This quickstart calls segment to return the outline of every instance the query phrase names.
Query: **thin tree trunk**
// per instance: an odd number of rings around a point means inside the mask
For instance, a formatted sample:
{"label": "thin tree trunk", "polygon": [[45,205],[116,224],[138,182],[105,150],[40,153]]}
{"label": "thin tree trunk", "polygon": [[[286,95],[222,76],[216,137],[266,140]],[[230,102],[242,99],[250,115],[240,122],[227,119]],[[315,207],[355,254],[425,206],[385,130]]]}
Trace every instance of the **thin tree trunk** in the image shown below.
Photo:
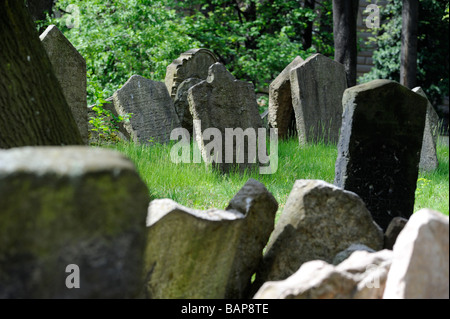
{"label": "thin tree trunk", "polygon": [[65,145],[82,144],[82,140],[71,111],[65,99],[58,81],[55,76],[50,62],[36,30],[31,17],[22,0],[0,0],[0,148],[41,145]]}
{"label": "thin tree trunk", "polygon": [[344,65],[347,76],[347,81],[348,87],[356,85],[356,79],[357,71],[356,73],[357,59],[357,17],[359,2],[358,0],[333,0],[333,28],[335,52],[335,61],[342,63]]}
{"label": "thin tree trunk", "polygon": [[402,31],[401,54],[400,83],[410,89],[416,86],[417,64],[417,42],[418,26],[419,0],[403,0],[402,17]]}
{"label": "thin tree trunk", "polygon": [[[313,21],[308,21],[305,29],[303,35],[302,42],[303,48],[304,50],[309,49],[312,45],[312,39],[313,25]],[[304,3],[304,8],[314,10],[315,8],[315,0],[305,0]]]}

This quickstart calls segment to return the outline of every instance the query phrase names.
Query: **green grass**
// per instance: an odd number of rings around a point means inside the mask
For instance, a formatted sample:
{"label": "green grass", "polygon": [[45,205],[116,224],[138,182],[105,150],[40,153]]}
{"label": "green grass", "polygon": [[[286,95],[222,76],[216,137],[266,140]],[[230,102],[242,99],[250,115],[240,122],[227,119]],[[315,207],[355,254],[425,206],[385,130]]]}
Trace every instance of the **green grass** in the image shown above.
{"label": "green grass", "polygon": [[442,144],[438,143],[437,150],[439,165],[437,169],[431,172],[420,172],[416,190],[415,208],[414,209],[415,212],[423,208],[430,208],[441,212],[448,216],[449,214],[449,147]]}
{"label": "green grass", "polygon": [[[283,209],[294,183],[298,179],[319,179],[333,184],[334,176],[335,162],[337,155],[336,146],[320,144],[300,147],[297,138],[286,141],[279,141],[278,152],[279,156],[278,169],[275,174],[260,175],[257,170],[243,174],[235,173],[223,175],[202,163],[172,163],[170,159],[170,151],[171,145],[136,145],[132,143],[118,143],[112,147],[124,154],[134,162],[141,177],[148,186],[152,198],[169,198],[183,205],[198,209],[218,208],[224,209],[232,198],[250,177],[263,183],[274,196],[279,203],[278,216]],[[449,146],[438,145],[439,168],[431,173],[420,173],[416,195],[415,211],[425,207],[434,209],[449,215]]]}

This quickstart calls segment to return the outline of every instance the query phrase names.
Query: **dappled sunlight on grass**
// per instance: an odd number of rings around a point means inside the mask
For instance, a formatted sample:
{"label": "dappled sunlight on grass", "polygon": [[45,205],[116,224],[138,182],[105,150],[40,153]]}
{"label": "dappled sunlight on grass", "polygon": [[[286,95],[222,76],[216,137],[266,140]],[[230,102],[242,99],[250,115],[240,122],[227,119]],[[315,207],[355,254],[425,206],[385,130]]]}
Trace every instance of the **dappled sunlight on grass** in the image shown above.
{"label": "dappled sunlight on grass", "polygon": [[[279,204],[277,215],[281,213],[296,179],[319,179],[333,184],[337,149],[336,145],[314,145],[300,146],[296,137],[285,141],[279,141],[278,155],[279,159],[277,173],[264,175],[259,173],[258,169],[241,173],[231,173],[225,176],[202,163],[172,163],[170,156],[170,149],[173,144],[165,145],[156,144],[151,146],[145,145],[136,145],[132,143],[119,143],[111,147],[123,153],[134,162],[141,177],[148,186],[151,198],[169,198],[191,208],[202,209],[216,208],[225,209],[232,198],[250,178],[260,181],[274,196]],[[415,211],[425,207],[435,209],[448,215],[449,195],[449,153],[448,146],[438,145],[439,169],[429,173],[420,172],[416,196]]]}

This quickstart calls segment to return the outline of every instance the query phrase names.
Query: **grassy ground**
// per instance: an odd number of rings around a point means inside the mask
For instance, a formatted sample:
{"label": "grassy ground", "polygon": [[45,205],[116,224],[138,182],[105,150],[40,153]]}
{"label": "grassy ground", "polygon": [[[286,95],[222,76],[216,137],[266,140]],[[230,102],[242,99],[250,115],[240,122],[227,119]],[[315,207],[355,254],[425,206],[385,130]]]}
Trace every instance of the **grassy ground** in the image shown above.
{"label": "grassy ground", "polygon": [[[185,206],[199,209],[218,208],[225,208],[231,199],[250,177],[263,183],[275,197],[279,204],[278,216],[280,214],[296,179],[319,179],[332,183],[334,178],[334,167],[337,154],[336,146],[314,145],[303,147],[298,146],[298,140],[294,138],[287,141],[280,141],[278,152],[279,156],[278,169],[275,174],[267,175],[261,175],[256,171],[243,175],[237,173],[224,176],[203,164],[187,163],[173,164],[170,159],[170,145],[141,146],[130,143],[119,143],[112,147],[129,157],[135,164],[141,177],[146,183],[153,198],[170,198]],[[420,173],[416,193],[415,211],[425,207],[434,209],[449,215],[449,146],[438,145],[439,168],[431,173]]]}

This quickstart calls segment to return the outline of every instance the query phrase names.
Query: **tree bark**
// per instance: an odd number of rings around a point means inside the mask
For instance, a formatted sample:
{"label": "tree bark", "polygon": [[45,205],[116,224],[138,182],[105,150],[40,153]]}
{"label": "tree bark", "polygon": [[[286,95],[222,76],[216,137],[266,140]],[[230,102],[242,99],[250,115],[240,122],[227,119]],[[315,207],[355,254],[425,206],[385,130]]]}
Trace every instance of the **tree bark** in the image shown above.
{"label": "tree bark", "polygon": [[357,17],[359,2],[358,0],[333,0],[333,28],[335,52],[335,61],[342,63],[344,65],[347,76],[347,81],[348,87],[356,85],[357,48]]}
{"label": "tree bark", "polygon": [[[303,49],[305,50],[309,49],[312,45],[312,39],[313,25],[313,21],[308,21],[306,27],[304,31],[302,42]],[[315,6],[315,0],[305,0],[304,3],[304,8],[314,10]]]}
{"label": "tree bark", "polygon": [[37,20],[44,20],[47,12],[51,14],[53,5],[54,4],[54,0],[28,0],[26,1],[28,9],[34,21]]}
{"label": "tree bark", "polygon": [[418,26],[419,0],[403,0],[402,15],[402,29],[401,52],[400,82],[403,85],[411,89],[416,86],[417,64],[417,42]]}
{"label": "tree bark", "polygon": [[23,146],[50,145],[68,145],[83,144],[80,134],[68,105],[65,99],[48,57],[42,45],[30,15],[22,0],[0,0],[0,124],[0,148],[7,148]]}

